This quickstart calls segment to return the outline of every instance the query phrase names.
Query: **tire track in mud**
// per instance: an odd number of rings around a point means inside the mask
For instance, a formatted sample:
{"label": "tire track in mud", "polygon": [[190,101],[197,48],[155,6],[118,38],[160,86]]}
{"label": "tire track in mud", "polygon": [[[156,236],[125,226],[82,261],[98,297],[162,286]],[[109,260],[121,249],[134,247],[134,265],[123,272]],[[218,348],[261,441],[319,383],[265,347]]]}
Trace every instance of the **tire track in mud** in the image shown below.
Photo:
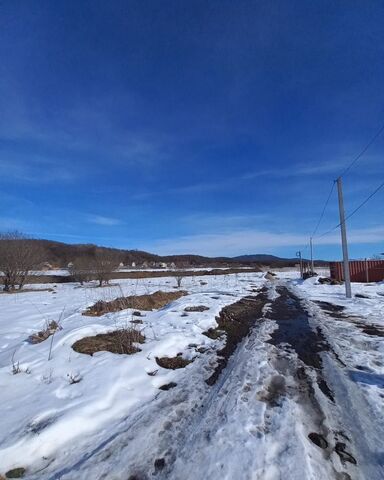
{"label": "tire track in mud", "polygon": [[[274,345],[278,350],[275,368],[283,375],[287,375],[287,369],[297,382],[297,399],[317,427],[317,431],[308,434],[309,440],[323,450],[325,458],[331,461],[333,451],[337,454],[343,467],[357,464],[356,457],[349,452],[353,447],[344,427],[340,422],[339,416],[335,415],[337,408],[337,401],[324,372],[322,355],[326,354],[338,364],[343,365],[327,341],[320,328],[313,328],[309,320],[309,315],[298,298],[286,286],[279,286],[275,289],[279,295],[265,316],[276,322],[278,327],[272,334],[268,342]],[[298,361],[296,367],[287,367],[287,362],[280,363],[278,359],[282,353],[297,354]],[[339,472],[335,465],[335,478],[347,479],[352,477],[346,472]],[[316,390],[316,385],[328,400],[328,402],[321,401]]]}
{"label": "tire track in mud", "polygon": [[[109,448],[103,443],[86,461],[105,462],[105,475],[91,478],[126,478],[130,480],[165,479],[198,479],[196,471],[204,472],[206,478],[210,477],[208,470],[214,473],[213,478],[221,478],[218,470],[218,463],[237,462],[236,454],[242,454],[235,477],[244,479],[255,478],[267,478],[267,474],[261,473],[255,474],[255,465],[265,462],[263,458],[255,463],[252,459],[267,453],[257,448],[261,446],[260,435],[269,435],[284,447],[286,440],[284,432],[274,430],[274,419],[283,417],[285,411],[282,407],[287,398],[294,401],[309,420],[302,426],[308,437],[301,440],[311,448],[318,449],[331,475],[325,478],[332,480],[347,480],[359,478],[352,464],[356,462],[349,443],[348,434],[333,413],[337,406],[337,401],[324,373],[322,354],[332,355],[332,350],[320,330],[311,328],[308,314],[299,299],[286,286],[277,286],[276,290],[279,295],[272,300],[268,299],[267,289],[263,289],[253,296],[246,297],[231,305],[224,307],[217,319],[219,329],[227,334],[226,344],[218,353],[216,368],[208,370],[208,381],[201,379],[193,384],[186,378],[174,390],[162,393],[151,412],[141,411],[135,426],[131,424],[121,435],[118,444],[113,437]],[[251,427],[244,425],[245,451],[238,448],[229,454],[233,458],[220,457],[220,433],[222,426],[229,425],[228,434],[240,407],[243,413],[248,407],[250,418],[254,423]],[[146,450],[137,458],[125,461],[124,476],[117,477],[108,469],[108,464],[120,449],[120,458],[138,437],[145,437],[149,433]],[[254,366],[260,356],[258,352],[268,353],[268,361],[273,367],[274,375],[264,375]],[[164,422],[161,430],[151,428],[151,414],[156,413]],[[80,473],[81,465],[75,465],[73,469],[61,472],[64,478],[70,478],[71,472],[78,470],[79,478],[87,478]],[[253,400],[263,405],[264,419],[255,414]],[[188,398],[188,390],[194,388],[199,392],[197,403]],[[296,453],[294,462],[298,471],[303,459],[303,451]],[[217,453],[214,460],[205,454],[206,447]],[[271,332],[272,321],[276,322],[277,328],[267,337],[263,328]],[[280,478],[290,478],[282,469]],[[213,465],[203,464],[207,458]],[[50,478],[61,478],[60,474]],[[266,343],[271,344],[266,351]]]}
{"label": "tire track in mud", "polygon": [[[145,480],[163,473],[166,466],[170,463],[173,447],[172,443],[177,439],[178,431],[183,432],[190,427],[192,419],[201,418],[203,413],[214,399],[214,390],[231,373],[231,367],[227,365],[229,359],[235,351],[238,345],[249,333],[256,320],[262,316],[262,309],[267,299],[266,290],[262,289],[259,294],[243,298],[237,302],[222,309],[223,315],[217,318],[220,332],[227,334],[229,339],[221,350],[219,350],[216,365],[212,373],[212,358],[200,359],[205,364],[204,371],[210,374],[208,379],[197,382],[197,373],[193,374],[196,379],[195,383],[188,380],[188,375],[182,380],[178,382],[178,387],[168,392],[161,393],[151,402],[151,406],[141,409],[135,414],[123,419],[121,430],[112,434],[71,465],[54,472],[47,478],[54,480],[67,478],[72,480],[72,475],[79,479],[88,478],[88,471],[93,471],[91,476],[95,478],[105,478],[104,474],[113,478],[123,478],[122,475],[130,480]],[[127,450],[130,444],[138,438],[146,436],[147,451],[142,451],[133,459],[127,461],[123,470],[119,458],[114,460],[120,464],[108,469],[108,461],[113,464],[115,455],[122,456],[122,452],[128,453],[127,457],[132,457]],[[188,391],[192,387],[198,391],[205,405],[194,405],[188,397]],[[163,421],[163,429],[152,428],[151,419],[155,415]],[[102,475],[95,476],[95,471],[104,471]],[[118,477],[114,476],[114,471],[119,472]],[[166,459],[162,458],[166,449]],[[208,384],[215,384],[212,389]],[[241,318],[237,313],[242,312]],[[95,467],[100,464],[100,468]]]}
{"label": "tire track in mud", "polygon": [[[265,289],[256,297],[246,297],[232,305],[226,307],[220,312],[219,327],[227,332],[227,345],[218,354],[223,354],[214,373],[208,380],[208,385],[213,385],[213,390],[209,396],[203,400],[202,407],[181,437],[182,448],[172,448],[169,457],[164,460],[163,471],[154,472],[157,477],[163,479],[176,479],[180,473],[180,465],[188,461],[188,456],[192,451],[204,450],[204,442],[208,445],[212,442],[219,426],[209,419],[215,416],[222,416],[223,423],[230,421],[223,397],[232,402],[232,396],[241,396],[241,392],[233,394],[245,376],[238,361],[243,361],[243,370],[251,365],[244,355],[245,351],[250,356],[255,353],[255,347],[257,340],[257,328],[254,321],[274,320],[279,327],[273,331],[268,342],[276,347],[275,355],[270,359],[277,374],[269,379],[269,383],[264,385],[264,392],[258,393],[258,398],[268,406],[265,415],[267,425],[274,416],[274,407],[280,407],[285,398],[290,397],[299,405],[315,431],[309,431],[307,440],[321,449],[323,457],[332,475],[329,479],[344,480],[358,478],[354,466],[356,462],[348,436],[337,415],[333,419],[334,396],[323,373],[322,354],[326,352],[332,354],[332,350],[319,328],[313,329],[309,321],[309,315],[297,297],[284,286],[276,287],[278,296],[269,304]],[[252,477],[252,464],[250,464],[247,479]],[[186,473],[185,478],[196,478],[193,473]],[[293,378],[293,385],[285,380],[288,377]],[[325,398],[320,401],[318,396],[321,391]],[[263,308],[268,304],[267,312],[263,314]],[[173,466],[175,462],[178,468],[174,471]],[[238,344],[247,335],[245,342]],[[324,406],[329,403],[330,409]]]}
{"label": "tire track in mud", "polygon": [[[324,333],[343,359],[342,362],[333,349],[333,355],[339,362],[333,362],[331,356],[324,357],[324,367],[331,386],[334,391],[342,422],[347,428],[356,450],[357,456],[359,478],[370,480],[382,480],[384,476],[384,461],[383,446],[384,427],[383,416],[377,414],[377,409],[367,400],[364,382],[373,380],[375,385],[382,380],[380,376],[376,377],[369,368],[360,365],[356,360],[354,353],[360,350],[360,342],[364,344],[363,351],[375,350],[382,341],[384,330],[382,326],[371,322],[369,318],[348,314],[345,307],[324,301],[313,301],[322,312],[320,318],[324,325],[322,329]],[[383,388],[380,382],[378,388]]]}
{"label": "tire track in mud", "polygon": [[273,303],[270,310],[265,317],[275,321],[279,326],[272,334],[269,342],[279,348],[284,344],[288,344],[297,355],[304,365],[313,369],[317,374],[317,383],[322,392],[334,403],[334,396],[325,379],[322,375],[322,359],[320,354],[323,352],[329,352],[331,349],[320,329],[313,330],[310,325],[308,319],[308,314],[303,307],[299,299],[285,287],[277,287],[277,292],[279,296]]}

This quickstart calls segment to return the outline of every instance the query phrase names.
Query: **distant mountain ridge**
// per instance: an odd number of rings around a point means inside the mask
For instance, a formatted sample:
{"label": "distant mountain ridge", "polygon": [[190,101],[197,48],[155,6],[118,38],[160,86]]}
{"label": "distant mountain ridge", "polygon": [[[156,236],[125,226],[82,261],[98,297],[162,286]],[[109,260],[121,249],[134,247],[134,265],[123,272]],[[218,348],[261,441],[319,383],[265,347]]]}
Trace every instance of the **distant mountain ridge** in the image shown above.
{"label": "distant mountain ridge", "polygon": [[280,261],[287,262],[298,262],[298,258],[284,258],[269,254],[249,254],[245,255],[242,255],[234,257],[231,257],[235,260],[244,261],[250,261],[265,262],[263,261],[272,262]]}
{"label": "distant mountain ridge", "polygon": [[[298,263],[298,258],[283,258],[268,254],[256,254],[244,255],[233,257],[207,257],[199,255],[188,254],[182,255],[172,255],[162,256],[143,251],[119,249],[99,246],[92,244],[69,244],[48,240],[37,240],[30,240],[36,242],[40,245],[44,252],[45,261],[52,265],[60,267],[65,267],[73,260],[80,257],[85,257],[90,258],[94,257],[97,251],[105,251],[112,252],[118,255],[124,265],[129,266],[133,264],[138,267],[151,267],[163,264],[169,265],[174,264],[178,267],[210,267],[219,266],[224,267],[264,265],[274,267],[289,266],[293,266]],[[315,261],[318,264],[327,262]]]}
{"label": "distant mountain ridge", "polygon": [[[296,264],[300,261],[297,257],[291,258],[284,258],[269,254],[249,254],[233,257],[233,260],[242,261],[257,262],[268,265],[278,263],[288,264],[292,264],[292,263]],[[315,264],[326,264],[329,262],[322,260],[315,260]],[[303,262],[308,262],[309,259],[302,258]]]}

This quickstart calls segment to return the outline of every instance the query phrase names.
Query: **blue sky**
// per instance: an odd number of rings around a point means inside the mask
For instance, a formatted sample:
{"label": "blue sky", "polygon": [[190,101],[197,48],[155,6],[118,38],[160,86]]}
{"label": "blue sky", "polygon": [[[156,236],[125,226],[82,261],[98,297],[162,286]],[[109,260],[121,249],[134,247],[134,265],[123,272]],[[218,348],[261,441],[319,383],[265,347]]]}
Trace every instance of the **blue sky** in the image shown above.
{"label": "blue sky", "polygon": [[[214,256],[264,252],[291,257],[308,242],[334,179],[384,123],[384,4],[380,1],[258,1],[166,0],[110,1],[38,0],[34,2],[8,0],[0,5],[0,230],[17,229],[39,237],[75,243],[94,243],[161,253],[197,253]],[[348,222],[351,256],[356,258],[384,252],[383,189]],[[384,178],[384,139],[382,135],[344,179],[346,210],[351,212]],[[324,258],[340,258],[339,231],[315,241],[315,255]],[[319,233],[338,223],[337,200],[334,193]]]}

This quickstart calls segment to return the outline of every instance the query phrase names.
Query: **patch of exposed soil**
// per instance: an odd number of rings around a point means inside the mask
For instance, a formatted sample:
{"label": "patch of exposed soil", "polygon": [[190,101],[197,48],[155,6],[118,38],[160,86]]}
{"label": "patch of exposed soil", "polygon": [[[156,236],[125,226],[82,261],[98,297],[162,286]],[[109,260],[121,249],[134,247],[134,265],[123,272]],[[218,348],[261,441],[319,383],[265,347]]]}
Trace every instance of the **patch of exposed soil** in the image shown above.
{"label": "patch of exposed soil", "polygon": [[175,356],[177,357],[156,357],[156,363],[161,367],[167,369],[171,369],[173,370],[183,368],[185,367],[193,361],[191,360],[185,359],[180,355]]}
{"label": "patch of exposed soil", "polygon": [[125,309],[132,308],[149,311],[162,308],[173,301],[188,294],[186,291],[168,292],[158,291],[154,293],[136,296],[120,297],[108,302],[100,300],[86,310],[82,315],[91,316],[100,316],[107,313],[120,311]]}
{"label": "patch of exposed soil", "polygon": [[331,350],[320,329],[313,331],[308,321],[308,315],[302,306],[299,299],[285,287],[278,287],[277,290],[280,295],[273,303],[271,308],[266,317],[275,320],[279,327],[272,333],[271,338],[268,342],[276,346],[288,344],[296,353],[299,359],[306,365],[317,370],[317,382],[320,389],[330,400],[334,401],[333,393],[331,391],[322,375],[322,360],[320,354],[322,352]]}
{"label": "patch of exposed soil", "polygon": [[264,287],[258,296],[252,296],[246,297],[231,305],[224,307],[216,319],[218,326],[216,329],[211,329],[204,334],[213,338],[215,333],[220,337],[224,331],[226,335],[226,341],[225,345],[218,353],[218,363],[213,374],[205,381],[209,385],[214,385],[218,379],[221,373],[226,366],[230,357],[234,352],[241,341],[250,331],[252,327],[262,316],[262,310],[268,299],[267,295],[267,291]]}
{"label": "patch of exposed soil", "polygon": [[222,337],[225,333],[225,332],[217,328],[210,328],[210,329],[202,333],[204,335],[211,339],[216,340]]}
{"label": "patch of exposed soil", "polygon": [[335,447],[335,451],[339,456],[342,462],[345,463],[347,462],[356,465],[357,463],[356,459],[354,458],[352,454],[351,454],[345,450],[346,446],[346,444],[342,442],[337,442]]}
{"label": "patch of exposed soil", "polygon": [[174,382],[170,382],[169,384],[166,384],[159,387],[160,390],[167,391],[177,386],[178,385]]}
{"label": "patch of exposed soil", "polygon": [[278,328],[272,334],[269,343],[276,345],[287,343],[294,349],[298,356],[306,365],[318,369],[322,367],[322,362],[319,353],[325,351],[329,351],[329,346],[324,337],[318,328],[315,332],[308,323],[308,315],[301,305],[300,300],[285,287],[278,287],[277,290],[280,296],[276,299],[266,317],[275,320],[278,324]]}
{"label": "patch of exposed soil", "polygon": [[266,390],[259,395],[259,399],[264,402],[273,407],[279,405],[279,401],[281,397],[283,397],[286,393],[286,384],[285,379],[282,375],[277,375],[271,378]]}
{"label": "patch of exposed soil", "polygon": [[345,314],[344,316],[343,312],[345,309],[345,307],[327,302],[323,301],[316,301],[313,303],[316,303],[322,310],[328,314],[330,314],[335,318],[345,318]]}
{"label": "patch of exposed soil", "polygon": [[154,463],[155,471],[157,471],[162,470],[165,466],[165,459],[163,458],[157,458]]}
{"label": "patch of exposed soil", "polygon": [[118,330],[104,334],[99,334],[95,336],[87,337],[77,341],[72,346],[73,350],[80,353],[87,354],[92,356],[95,352],[103,351],[107,351],[118,354],[133,354],[138,352],[141,350],[133,344],[140,343],[144,343],[145,337],[141,332],[133,328],[131,329],[124,329]]}
{"label": "patch of exposed soil", "polygon": [[15,468],[11,470],[10,470],[5,474],[6,478],[20,478],[24,477],[26,470],[26,469],[21,467],[19,468]]}
{"label": "patch of exposed soil", "polygon": [[326,449],[328,447],[328,443],[326,439],[320,434],[313,432],[311,432],[308,436],[308,437],[311,441],[313,443],[322,449]]}
{"label": "patch of exposed soil", "polygon": [[368,335],[373,336],[384,337],[384,330],[381,326],[372,324],[367,324],[356,322],[352,322],[359,327],[362,331],[364,333]]}
{"label": "patch of exposed soil", "polygon": [[184,311],[187,312],[201,312],[209,310],[209,307],[202,305],[198,305],[200,306],[191,306],[185,307]]}
{"label": "patch of exposed soil", "polygon": [[358,317],[350,316],[344,313],[345,309],[343,306],[335,305],[327,302],[319,301],[314,302],[321,307],[323,311],[334,318],[341,320],[344,320],[354,325],[360,329],[364,333],[368,335],[373,336],[384,337],[384,330],[381,325],[369,324],[359,321]]}

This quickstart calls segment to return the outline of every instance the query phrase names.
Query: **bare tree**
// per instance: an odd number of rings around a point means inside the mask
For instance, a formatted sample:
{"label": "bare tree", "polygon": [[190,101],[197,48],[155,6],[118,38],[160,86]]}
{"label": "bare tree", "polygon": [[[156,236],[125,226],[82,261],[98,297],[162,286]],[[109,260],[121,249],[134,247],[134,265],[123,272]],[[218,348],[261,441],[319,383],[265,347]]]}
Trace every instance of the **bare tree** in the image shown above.
{"label": "bare tree", "polygon": [[181,286],[182,281],[184,277],[185,276],[179,273],[180,272],[175,272],[174,277],[176,281],[177,285],[178,288],[182,287]]}
{"label": "bare tree", "polygon": [[110,279],[112,278],[113,273],[118,267],[120,263],[120,259],[117,255],[112,252],[106,250],[98,249],[95,253],[95,257],[92,261],[92,275],[99,283],[100,288],[104,284],[108,284]]}
{"label": "bare tree", "polygon": [[78,257],[69,265],[68,269],[70,274],[74,280],[79,282],[82,286],[86,282],[91,281],[94,277],[94,269],[93,260],[88,257]]}
{"label": "bare tree", "polygon": [[1,278],[4,287],[4,291],[10,291],[22,288],[31,270],[36,269],[43,260],[43,252],[41,247],[36,241],[17,231],[0,233],[0,271],[3,274]]}

